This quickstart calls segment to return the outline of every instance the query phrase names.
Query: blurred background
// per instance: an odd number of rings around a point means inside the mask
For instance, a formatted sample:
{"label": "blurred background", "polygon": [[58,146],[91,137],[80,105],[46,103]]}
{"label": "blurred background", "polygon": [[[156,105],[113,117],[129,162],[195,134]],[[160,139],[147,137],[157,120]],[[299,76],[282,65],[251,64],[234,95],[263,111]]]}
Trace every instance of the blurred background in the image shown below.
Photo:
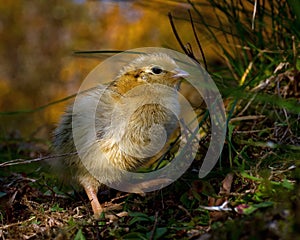
{"label": "blurred background", "polygon": [[[165,47],[181,51],[172,31],[168,17],[169,12],[176,16],[175,22],[178,30],[184,40],[194,44],[194,39],[192,29],[188,17],[187,9],[191,9],[191,5],[186,2],[174,1],[91,1],[77,0],[55,1],[27,1],[18,0],[14,1],[6,1],[0,4],[0,113],[0,134],[2,139],[12,134],[27,139],[45,139],[49,140],[53,129],[68,102],[64,101],[40,110],[27,113],[21,113],[25,111],[35,109],[76,93],[81,83],[89,72],[109,55],[101,55],[78,56],[73,53],[78,50],[126,50],[141,47]],[[208,62],[221,64],[220,56],[216,54],[213,44],[200,32],[199,36]],[[213,19],[209,11],[205,11],[206,4],[202,4],[201,8],[207,17]],[[201,56],[199,52],[195,51],[196,55]]]}
{"label": "blurred background", "polygon": [[[204,232],[212,232],[214,239],[300,239],[300,120],[300,0],[153,0],[149,1],[77,0],[52,1],[42,0],[0,0],[0,238],[17,239],[32,235],[42,239],[46,230],[55,237],[55,228],[66,228],[67,239],[94,239],[99,238],[99,231],[116,239],[136,236],[135,239],[152,239],[197,238]],[[187,53],[205,66],[199,41],[203,49],[209,73],[217,85],[225,105],[227,125],[226,141],[222,153],[214,170],[204,179],[199,179],[198,174],[204,154],[210,143],[209,112],[199,110],[200,127],[205,130],[199,142],[200,148],[191,169],[173,185],[158,193],[135,201],[129,195],[123,207],[139,214],[121,220],[122,224],[100,227],[99,222],[94,225],[84,223],[78,217],[78,224],[73,221],[74,209],[78,209],[77,196],[75,201],[65,197],[51,175],[47,178],[40,170],[40,162],[32,163],[32,159],[48,155],[53,130],[65,108],[73,99],[67,97],[76,94],[81,84],[92,69],[107,58],[120,51],[142,47],[163,47]],[[230,214],[226,211],[209,212],[200,206],[220,206],[229,200],[230,209],[235,209],[238,213]],[[168,162],[174,156],[171,150],[165,157]],[[102,51],[91,53],[74,54],[76,51]],[[54,216],[56,227],[49,220]],[[83,212],[87,211],[85,206],[80,206]],[[185,92],[191,97],[191,89]],[[140,225],[141,220],[149,226]],[[51,215],[59,213],[66,215]],[[169,12],[172,16],[170,23]],[[152,170],[157,169],[154,164]]]}

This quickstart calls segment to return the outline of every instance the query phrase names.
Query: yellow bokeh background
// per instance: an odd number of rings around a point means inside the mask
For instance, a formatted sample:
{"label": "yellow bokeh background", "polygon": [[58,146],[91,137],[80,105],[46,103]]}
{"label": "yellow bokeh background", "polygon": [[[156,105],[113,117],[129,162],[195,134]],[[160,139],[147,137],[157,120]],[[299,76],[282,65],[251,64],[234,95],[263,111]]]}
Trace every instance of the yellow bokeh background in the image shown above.
{"label": "yellow bokeh background", "polygon": [[[35,112],[23,114],[17,113],[21,111],[34,109],[76,93],[81,83],[89,72],[109,55],[98,55],[80,56],[72,54],[77,50],[126,50],[141,47],[167,47],[182,52],[173,34],[168,17],[169,11],[176,17],[175,22],[179,33],[185,43],[189,42],[192,46],[196,46],[191,26],[188,20],[188,10],[192,7],[185,2],[175,1],[81,1],[77,0],[57,1],[34,1],[12,0],[8,1],[0,0],[0,111],[1,137],[6,136],[14,131],[19,131],[23,137],[45,138],[50,139],[51,133],[69,101],[65,101]],[[198,34],[204,49],[207,60],[211,64],[220,60],[212,42],[198,29]],[[214,13],[207,11],[204,4],[201,9],[206,17],[214,23]],[[200,58],[200,52],[195,48],[195,53]],[[18,112],[15,114],[3,114],[3,112]]]}

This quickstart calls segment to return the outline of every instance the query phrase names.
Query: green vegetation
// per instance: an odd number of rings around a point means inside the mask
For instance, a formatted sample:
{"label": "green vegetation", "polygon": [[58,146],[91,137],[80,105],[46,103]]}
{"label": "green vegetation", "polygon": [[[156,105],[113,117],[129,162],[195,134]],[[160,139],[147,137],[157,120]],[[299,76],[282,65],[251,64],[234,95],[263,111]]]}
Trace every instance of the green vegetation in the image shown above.
{"label": "green vegetation", "polygon": [[[0,235],[3,239],[28,237],[27,239],[41,238],[76,239],[163,239],[225,239],[297,239],[300,235],[300,109],[300,46],[300,16],[299,3],[294,0],[239,1],[209,0],[205,2],[187,1],[191,9],[189,17],[177,16],[173,13],[170,17],[178,42],[193,42],[189,45],[181,44],[182,50],[198,61],[204,63],[204,57],[196,54],[205,50],[203,42],[213,42],[215,49],[223,59],[213,64],[207,59],[208,71],[214,79],[224,99],[226,109],[228,126],[225,146],[217,166],[205,179],[198,179],[196,170],[201,166],[202,153],[200,152],[190,169],[177,181],[168,187],[145,196],[121,193],[114,191],[102,192],[100,199],[110,213],[128,212],[126,216],[109,223],[106,219],[94,220],[87,198],[82,192],[61,189],[60,184],[49,175],[36,170],[37,163],[1,168],[0,181]],[[44,153],[48,141],[23,139],[18,136],[1,136],[0,149],[1,162],[19,158],[30,158],[39,157],[37,153]],[[176,23],[185,21],[194,27],[195,39],[202,35],[201,41],[186,38],[184,34],[177,33]],[[205,149],[209,143],[209,133],[201,139],[201,146]],[[208,17],[203,15],[204,11],[212,14]]]}

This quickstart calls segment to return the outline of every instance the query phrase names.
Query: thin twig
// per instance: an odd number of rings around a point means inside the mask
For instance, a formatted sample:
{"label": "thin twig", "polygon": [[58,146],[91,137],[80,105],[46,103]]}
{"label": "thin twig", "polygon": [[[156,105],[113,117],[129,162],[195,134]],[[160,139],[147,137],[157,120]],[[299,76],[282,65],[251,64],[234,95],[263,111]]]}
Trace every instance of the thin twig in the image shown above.
{"label": "thin twig", "polygon": [[158,218],[158,211],[156,211],[155,214],[155,219],[154,224],[152,229],[151,234],[149,239],[151,240],[154,239],[155,231],[157,226]]}
{"label": "thin twig", "polygon": [[192,216],[190,212],[185,208],[181,205],[178,205],[178,208],[184,211],[188,217],[192,219]]}
{"label": "thin twig", "polygon": [[232,211],[232,208],[228,207],[227,206],[229,202],[227,201],[224,202],[224,203],[219,206],[208,206],[200,205],[199,207],[206,210],[211,211],[223,211],[227,212],[228,211]]}
{"label": "thin twig", "polygon": [[255,120],[267,117],[264,115],[251,115],[249,116],[243,116],[232,118],[228,121],[231,123],[239,121],[242,121]]}
{"label": "thin twig", "polygon": [[15,226],[23,224],[27,222],[29,222],[37,218],[35,217],[37,216],[32,216],[28,219],[23,221],[19,221],[15,223],[8,224],[3,226],[0,226],[0,229],[5,229]]}
{"label": "thin twig", "polygon": [[0,167],[5,167],[15,165],[23,164],[27,164],[44,160],[56,158],[61,157],[76,155],[78,153],[76,152],[72,153],[68,153],[59,155],[55,155],[43,157],[32,159],[14,159],[0,164]]}

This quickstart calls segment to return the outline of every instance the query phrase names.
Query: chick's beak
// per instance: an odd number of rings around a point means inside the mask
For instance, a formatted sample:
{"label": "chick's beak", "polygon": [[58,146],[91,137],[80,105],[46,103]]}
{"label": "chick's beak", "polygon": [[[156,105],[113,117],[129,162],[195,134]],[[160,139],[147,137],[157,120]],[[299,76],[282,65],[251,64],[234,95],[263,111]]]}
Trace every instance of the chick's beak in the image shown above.
{"label": "chick's beak", "polygon": [[187,72],[179,68],[177,68],[172,72],[174,73],[173,78],[184,78],[189,76],[190,74]]}
{"label": "chick's beak", "polygon": [[184,79],[184,78],[189,76],[190,74],[187,72],[181,69],[177,68],[173,70],[174,75],[172,77],[176,79],[175,87],[178,91],[180,88],[181,83]]}

